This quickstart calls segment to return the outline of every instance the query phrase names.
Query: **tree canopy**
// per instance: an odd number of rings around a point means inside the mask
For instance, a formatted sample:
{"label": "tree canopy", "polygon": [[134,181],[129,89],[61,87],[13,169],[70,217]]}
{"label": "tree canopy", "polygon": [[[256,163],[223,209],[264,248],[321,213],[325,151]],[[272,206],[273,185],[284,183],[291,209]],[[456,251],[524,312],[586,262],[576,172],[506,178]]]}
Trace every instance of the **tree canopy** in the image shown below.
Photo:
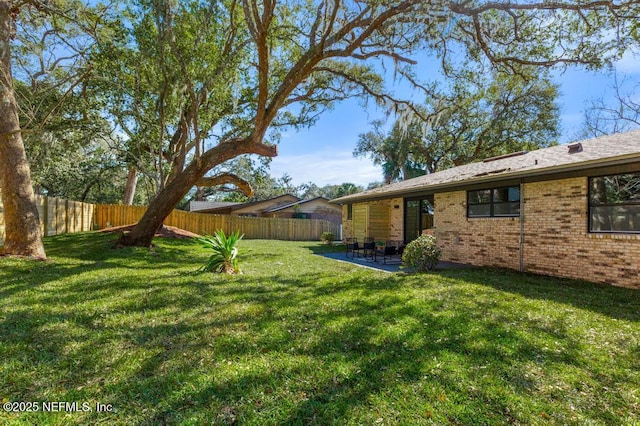
{"label": "tree canopy", "polygon": [[451,79],[448,90],[434,90],[423,109],[425,114],[435,118],[429,123],[414,122],[407,125],[400,120],[396,121],[388,134],[384,133],[383,122],[374,122],[374,130],[360,135],[354,155],[371,157],[375,164],[381,165],[387,183],[410,178],[442,169],[520,150],[529,150],[547,146],[556,142],[559,132],[559,112],[556,104],[557,88],[545,73],[525,76],[495,72],[488,75],[467,70],[462,74]]}
{"label": "tree canopy", "polygon": [[[144,217],[129,235],[122,237],[120,245],[147,245],[165,217],[194,186],[234,185],[251,194],[251,184],[225,165],[242,155],[277,156],[276,142],[282,128],[311,126],[320,114],[342,100],[355,96],[374,101],[400,117],[402,122],[420,126],[446,121],[464,125],[455,108],[443,108],[442,104],[421,106],[395,93],[383,77],[391,75],[408,83],[424,99],[438,99],[438,88],[422,78],[416,57],[426,50],[447,76],[456,76],[468,68],[478,73],[477,63],[487,67],[493,75],[514,75],[528,82],[543,67],[576,65],[599,67],[618,57],[634,40],[639,14],[638,0],[578,2],[494,2],[422,0],[360,1],[231,0],[178,2],[171,0],[130,0],[122,10],[83,4],[54,12],[49,2],[27,2],[46,15],[77,23],[73,49],[81,60],[66,89],[81,87],[88,99],[94,99],[104,122],[112,125],[122,160],[153,182],[153,198]],[[459,139],[447,141],[437,155],[416,159],[434,169],[447,162],[463,161],[495,148],[490,145],[470,146],[467,140],[491,141],[512,130],[486,128],[482,139],[462,131]],[[496,99],[515,92],[516,83],[484,91]],[[461,85],[450,89],[473,97],[479,87]],[[501,113],[498,101],[491,114]]]}

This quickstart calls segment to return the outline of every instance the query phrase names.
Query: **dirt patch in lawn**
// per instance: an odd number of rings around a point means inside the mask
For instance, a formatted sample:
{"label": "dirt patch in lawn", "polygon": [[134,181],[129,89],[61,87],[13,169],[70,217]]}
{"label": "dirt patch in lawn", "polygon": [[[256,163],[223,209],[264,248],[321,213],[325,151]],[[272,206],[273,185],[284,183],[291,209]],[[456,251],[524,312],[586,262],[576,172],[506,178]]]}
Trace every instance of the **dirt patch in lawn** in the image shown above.
{"label": "dirt patch in lawn", "polygon": [[[156,233],[153,237],[171,238],[184,239],[197,237],[200,235],[195,233],[181,229],[176,227],[163,225]],[[115,227],[106,228],[100,231],[106,233],[129,233],[136,224],[132,224]]]}

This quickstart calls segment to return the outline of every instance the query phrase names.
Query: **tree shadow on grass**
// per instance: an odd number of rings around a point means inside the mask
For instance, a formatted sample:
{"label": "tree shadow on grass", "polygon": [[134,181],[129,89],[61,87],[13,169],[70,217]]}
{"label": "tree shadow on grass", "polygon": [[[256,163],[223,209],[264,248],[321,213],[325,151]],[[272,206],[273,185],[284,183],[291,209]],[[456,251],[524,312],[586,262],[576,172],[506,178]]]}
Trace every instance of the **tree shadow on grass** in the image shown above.
{"label": "tree shadow on grass", "polygon": [[330,245],[326,244],[314,244],[312,245],[303,246],[303,248],[307,249],[314,254],[321,254],[341,252],[346,253],[346,249],[344,244],[334,244]]}
{"label": "tree shadow on grass", "polygon": [[[473,423],[480,417],[482,423],[504,423],[520,398],[537,399],[535,393],[538,383],[513,365],[518,364],[546,365],[549,371],[566,366],[588,370],[580,359],[581,345],[553,323],[547,327],[536,324],[530,332],[538,338],[565,340],[564,351],[558,352],[524,338],[521,331],[496,320],[483,320],[483,313],[452,312],[442,315],[428,307],[408,306],[406,298],[385,296],[364,301],[352,301],[349,305],[327,311],[310,309],[308,302],[319,298],[314,292],[301,294],[299,282],[283,283],[295,287],[295,291],[259,301],[271,307],[251,322],[249,334],[255,338],[249,344],[240,339],[224,347],[224,359],[241,365],[181,399],[172,399],[167,409],[156,412],[156,420],[174,420],[198,410],[190,406],[195,401],[212,401],[214,413],[231,412],[240,420],[255,424],[266,423],[286,424],[329,423],[359,415],[363,421],[375,421],[376,399],[399,404],[406,395],[424,404],[424,415],[429,412],[442,422]],[[271,401],[288,408],[278,410],[264,401],[272,394],[283,391],[293,399]],[[540,396],[541,411],[553,411],[555,403]],[[267,368],[251,368],[246,360],[253,357],[261,360]],[[387,281],[373,279],[378,289],[387,288]],[[612,413],[597,413],[600,419],[609,419]],[[463,408],[455,408],[459,398],[466,400]],[[410,421],[399,412],[397,421]],[[483,388],[484,381],[491,382],[492,386]],[[482,326],[470,329],[473,322]],[[633,383],[623,383],[627,389]],[[512,394],[506,399],[504,393]]]}
{"label": "tree shadow on grass", "polygon": [[[46,307],[19,312],[3,318],[0,328],[14,359],[26,359],[42,380],[64,389],[57,397],[63,400],[102,398],[118,407],[118,413],[111,415],[87,414],[82,420],[91,421],[110,416],[113,421],[133,420],[132,424],[173,423],[195,418],[219,423],[232,422],[292,424],[329,423],[357,416],[363,422],[376,421],[376,410],[390,410],[378,404],[399,404],[406,398],[423,406],[409,417],[400,406],[396,422],[414,421],[418,412],[437,421],[454,423],[485,422],[505,422],[519,399],[534,398],[537,383],[513,367],[514,363],[550,365],[549,372],[561,364],[585,369],[580,360],[580,345],[554,324],[526,332],[566,342],[563,352],[555,352],[522,336],[523,331],[503,323],[517,317],[487,318],[487,310],[471,311],[430,303],[413,303],[411,293],[397,293],[402,281],[358,276],[320,291],[306,282],[279,277],[277,290],[254,283],[244,276],[222,295],[232,299],[234,307],[216,315],[217,297],[212,292],[206,301],[187,297],[171,303],[164,298],[137,305],[133,302],[101,312],[102,323],[86,312],[47,315]],[[27,399],[42,397],[31,385],[32,375],[10,377],[10,388],[22,387],[24,391],[14,396]],[[445,299],[469,303],[473,296],[452,285],[441,290]],[[134,323],[108,321],[123,312],[143,316]],[[554,403],[541,397],[540,410],[553,411]],[[171,306],[179,306],[173,315],[164,311]],[[321,279],[320,274],[308,277],[310,283]],[[609,420],[606,410],[595,419]],[[346,294],[359,294],[340,304]],[[625,389],[631,384],[616,382]],[[209,313],[204,307],[214,302]],[[59,381],[56,372],[64,372]],[[170,322],[152,324],[157,320]]]}
{"label": "tree shadow on grass", "polygon": [[545,300],[570,305],[577,308],[585,309],[605,315],[611,318],[624,319],[636,322],[640,321],[640,290],[631,289],[583,281],[530,274],[526,274],[504,269],[480,268],[471,270],[448,270],[439,272],[440,276],[459,279],[503,292],[515,294],[532,300]]}
{"label": "tree shadow on grass", "polygon": [[[408,424],[427,422],[460,424],[539,423],[621,422],[619,412],[640,415],[626,395],[638,388],[637,376],[622,374],[640,363],[633,340],[640,337],[638,328],[627,329],[630,341],[611,342],[612,356],[589,360],[589,342],[574,331],[562,312],[551,311],[545,301],[558,302],[604,314],[605,318],[586,319],[595,328],[609,317],[637,322],[639,314],[631,315],[634,301],[626,306],[624,315],[607,314],[611,298],[621,302],[633,294],[621,289],[568,282],[549,284],[542,278],[494,271],[456,270],[424,275],[388,276],[362,270],[344,272],[321,265],[313,272],[292,276],[280,270],[233,277],[190,277],[167,286],[166,280],[146,280],[143,276],[120,282],[117,277],[86,285],[79,280],[56,288],[56,292],[39,292],[0,314],[0,348],[3,374],[0,383],[4,397],[16,400],[100,401],[115,404],[115,413],[76,413],[65,417],[42,413],[24,414],[24,423],[89,423],[99,421],[125,424],[202,423],[290,424],[373,423],[378,422]],[[156,266],[159,275],[170,273],[171,262],[162,258]],[[271,262],[273,254],[256,251],[250,261]],[[178,246],[172,256],[186,253]]]}
{"label": "tree shadow on grass", "polygon": [[150,249],[133,247],[118,250],[110,249],[113,235],[91,232],[45,238],[46,248],[50,260],[40,261],[5,259],[0,260],[4,264],[0,274],[0,297],[8,297],[25,290],[37,288],[51,282],[55,282],[72,277],[80,278],[84,274],[88,274],[84,284],[87,288],[106,286],[115,289],[131,284],[126,281],[117,282],[103,281],[100,272],[105,271],[105,278],[115,269],[171,271],[175,272],[188,268],[196,271],[206,258],[194,244],[194,250],[185,250],[185,240],[162,239],[157,246]]}

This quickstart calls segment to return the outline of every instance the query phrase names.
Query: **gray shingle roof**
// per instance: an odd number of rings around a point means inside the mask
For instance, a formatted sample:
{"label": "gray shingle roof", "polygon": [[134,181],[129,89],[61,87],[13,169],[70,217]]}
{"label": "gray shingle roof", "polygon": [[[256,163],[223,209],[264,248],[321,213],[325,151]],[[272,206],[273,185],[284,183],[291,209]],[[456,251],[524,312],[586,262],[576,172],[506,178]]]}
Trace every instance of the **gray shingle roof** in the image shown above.
{"label": "gray shingle roof", "polygon": [[[228,203],[228,205],[223,205],[223,203],[219,203],[219,205],[212,207],[199,209],[198,212],[211,213],[215,213],[218,211],[226,210],[230,208],[232,212],[233,211],[256,205],[263,203],[270,204],[281,198],[290,197],[299,200],[299,198],[291,194],[284,194],[264,200],[254,201],[243,203]],[[289,202],[287,201],[283,203],[276,204],[277,206],[282,205]]]}
{"label": "gray shingle roof", "polygon": [[282,205],[275,206],[265,210],[264,212],[267,213],[271,213],[289,208],[296,205],[302,205],[306,203],[320,199],[322,199],[328,202],[328,201],[330,201],[323,197],[319,196],[310,199],[302,200],[295,202]]}
{"label": "gray shingle roof", "polygon": [[235,205],[242,204],[235,202],[217,202],[195,201],[191,201],[189,210],[192,212],[196,212],[196,211],[212,209],[230,207]]}
{"label": "gray shingle roof", "polygon": [[[558,173],[584,168],[640,161],[640,130],[614,134],[564,145],[560,145],[511,156],[467,164],[441,171],[332,200],[333,203],[345,203],[370,199],[389,198],[415,192],[444,189],[454,187],[501,180]],[[579,143],[581,145],[573,149],[569,147]]]}

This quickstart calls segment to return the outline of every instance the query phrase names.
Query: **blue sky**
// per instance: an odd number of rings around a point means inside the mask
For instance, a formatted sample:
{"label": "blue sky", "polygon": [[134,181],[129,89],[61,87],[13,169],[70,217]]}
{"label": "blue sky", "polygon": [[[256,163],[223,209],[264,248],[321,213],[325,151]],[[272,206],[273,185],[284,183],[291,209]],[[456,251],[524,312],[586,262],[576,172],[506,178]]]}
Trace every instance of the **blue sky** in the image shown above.
{"label": "blue sky", "polygon": [[[352,154],[358,139],[358,135],[371,130],[370,121],[384,117],[384,111],[377,109],[372,101],[366,110],[357,99],[339,103],[334,109],[323,114],[313,128],[296,132],[292,131],[284,134],[279,145],[279,155],[271,161],[270,174],[275,177],[280,177],[285,173],[292,177],[294,185],[311,182],[320,186],[350,182],[364,186],[371,182],[382,181],[381,169],[366,158],[354,158]],[[571,68],[562,74],[557,73],[556,80],[560,85],[560,96],[558,100],[561,116],[562,136],[560,143],[566,143],[572,141],[582,126],[583,112],[591,99],[611,96],[611,81],[605,72],[597,73],[575,68]],[[617,70],[626,76],[628,89],[640,82],[640,54],[629,54],[616,64]]]}

